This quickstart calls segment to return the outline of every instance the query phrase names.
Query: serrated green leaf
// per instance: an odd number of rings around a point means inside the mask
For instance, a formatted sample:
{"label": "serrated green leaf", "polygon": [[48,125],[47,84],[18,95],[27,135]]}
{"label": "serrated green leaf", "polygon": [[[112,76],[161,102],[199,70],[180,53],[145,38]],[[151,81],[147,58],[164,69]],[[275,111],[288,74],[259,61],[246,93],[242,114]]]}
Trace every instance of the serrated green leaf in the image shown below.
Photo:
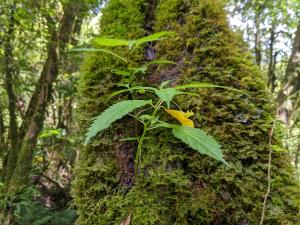
{"label": "serrated green leaf", "polygon": [[89,53],[97,52],[101,52],[113,55],[114,56],[127,63],[127,60],[119,55],[111,51],[105,49],[95,48],[74,48],[76,49],[72,49],[67,52],[67,53],[72,52],[91,52]]}
{"label": "serrated green leaf", "polygon": [[147,65],[158,64],[158,65],[161,64],[169,64],[178,65],[178,64],[172,61],[166,60],[154,60],[149,62],[148,61]]}
{"label": "serrated green leaf", "polygon": [[137,46],[139,46],[140,45],[148,42],[160,40],[162,37],[167,36],[174,36],[175,33],[173,32],[163,31],[161,32],[155,33],[151,35],[149,35],[147,36],[136,40],[134,45]]}
{"label": "serrated green leaf", "polygon": [[184,126],[173,126],[172,132],[176,138],[180,139],[180,140],[188,145],[195,150],[197,150],[200,154],[204,154],[224,163],[224,164],[229,165],[223,158],[223,156],[219,143],[212,137],[208,135],[203,131],[200,129]]}
{"label": "serrated green leaf", "polygon": [[133,90],[141,90],[146,91],[144,90],[149,91],[154,91],[158,90],[156,88],[148,87],[137,86],[135,87],[134,87],[126,89],[121,90],[114,92],[109,96],[107,100],[111,99],[113,97],[122,93],[129,92],[131,92]]}
{"label": "serrated green leaf", "polygon": [[133,75],[140,72],[144,74],[145,74],[148,68],[147,69],[147,65],[142,65],[144,66],[133,68],[129,68],[127,69],[133,72]]}
{"label": "serrated green leaf", "polygon": [[166,102],[168,108],[170,107],[170,103],[174,97],[175,96],[183,93],[179,91],[178,91],[174,88],[167,88],[163,89],[158,89],[160,90],[156,89],[155,92],[155,94],[161,99]]}
{"label": "serrated green leaf", "polygon": [[95,44],[99,45],[100,46],[114,47],[121,46],[129,46],[131,42],[131,41],[126,40],[122,39],[116,39],[104,38],[98,37],[93,40]]}
{"label": "serrated green leaf", "polygon": [[160,90],[161,89],[166,86],[171,82],[171,80],[167,80],[167,81],[162,82],[160,86]]}
{"label": "serrated green leaf", "polygon": [[136,109],[151,103],[153,101],[149,100],[129,100],[125,101],[119,102],[111,106],[94,119],[86,134],[85,144],[87,144],[90,140],[92,138],[99,132],[107,128],[115,121],[122,118],[122,117]]}
{"label": "serrated green leaf", "polygon": [[176,86],[175,89],[179,90],[183,89],[192,88],[219,88],[226,89],[232,91],[238,92],[242,94],[246,95],[251,98],[253,98],[250,95],[243,91],[233,88],[225,86],[217,85],[209,83],[205,83],[197,82],[198,83],[193,83],[181,85]]}

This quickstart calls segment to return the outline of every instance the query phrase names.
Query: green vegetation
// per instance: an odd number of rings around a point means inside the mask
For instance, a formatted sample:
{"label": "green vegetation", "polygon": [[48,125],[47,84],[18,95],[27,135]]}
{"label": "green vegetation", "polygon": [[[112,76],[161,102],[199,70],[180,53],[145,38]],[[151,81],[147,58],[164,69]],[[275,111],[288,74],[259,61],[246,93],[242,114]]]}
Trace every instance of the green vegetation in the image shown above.
{"label": "green vegetation", "polygon": [[298,53],[300,49],[299,0],[255,0],[251,1],[237,0],[228,1],[220,0],[50,0],[46,1],[26,0],[2,0],[0,6],[0,225],[158,225],[251,225],[296,225],[300,224],[299,166],[300,104],[299,65]]}
{"label": "green vegetation", "polygon": [[[155,52],[155,59],[166,59],[174,62],[178,65],[156,66],[151,67],[144,76],[137,76],[136,86],[148,86],[159,85],[164,81],[171,80],[172,87],[182,84],[205,82],[246,91],[253,99],[239,93],[216,89],[192,89],[198,96],[176,96],[174,101],[185,111],[194,111],[194,125],[213,135],[220,142],[227,162],[236,169],[231,169],[211,159],[198,154],[179,142],[168,130],[151,130],[143,141],[141,172],[138,182],[134,182],[134,169],[137,147],[135,143],[121,140],[131,137],[137,137],[143,134],[143,128],[128,117],[124,117],[84,148],[76,172],[76,178],[73,184],[73,193],[79,216],[76,224],[119,224],[131,214],[131,224],[257,224],[260,220],[263,199],[267,186],[268,133],[272,125],[272,106],[267,94],[262,76],[246,51],[243,43],[228,27],[221,1],[160,1],[150,4],[143,1],[127,1],[128,8],[117,7],[123,2],[114,0],[109,2],[103,10],[101,22],[101,37],[135,39],[141,37],[150,30],[157,32],[164,30],[174,31],[177,35],[151,45],[137,52],[132,58],[131,63],[136,66],[147,63],[149,54]],[[88,56],[83,68],[83,76],[80,82],[80,88],[83,98],[80,104],[82,129],[84,134],[91,120],[110,105],[132,98],[129,92],[120,92],[119,83],[122,78],[110,72],[119,68],[119,62],[108,55],[93,54]],[[297,207],[292,200],[297,186],[292,180],[292,173],[287,154],[283,151],[276,151],[273,156],[272,168],[273,176],[271,193],[267,205],[266,224],[296,224],[298,219]],[[280,146],[278,133],[276,132],[273,143]],[[168,115],[162,115],[162,120],[168,122],[172,120]],[[122,53],[126,50],[122,47],[116,47],[115,52]],[[116,92],[120,93],[118,99],[110,98]],[[149,96],[143,93],[137,96]],[[174,134],[180,136],[179,131]],[[132,18],[145,18],[139,20]]]}

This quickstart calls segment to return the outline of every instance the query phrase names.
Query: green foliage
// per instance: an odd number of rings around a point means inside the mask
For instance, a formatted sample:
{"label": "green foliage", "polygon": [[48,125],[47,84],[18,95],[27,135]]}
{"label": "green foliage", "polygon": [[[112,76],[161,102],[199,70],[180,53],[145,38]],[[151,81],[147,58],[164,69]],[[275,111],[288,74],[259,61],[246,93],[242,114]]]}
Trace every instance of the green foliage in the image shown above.
{"label": "green foliage", "polygon": [[91,137],[92,138],[99,132],[107,128],[115,121],[122,118],[122,117],[136,109],[151,103],[151,100],[130,100],[126,101],[120,102],[110,107],[98,116],[95,118],[86,135],[85,145],[86,144],[90,141]]}
{"label": "green foliage", "polygon": [[132,45],[131,42],[131,41],[119,39],[109,39],[98,37],[99,38],[95,38],[94,41],[95,44],[101,46],[115,47],[118,46],[128,46]]}
{"label": "green foliage", "polygon": [[110,54],[116,57],[126,63],[127,63],[127,59],[126,59],[115,53],[111,51],[105,49],[93,48],[75,48],[77,49],[72,49],[67,52],[91,52],[89,53],[100,52]]}
{"label": "green foliage", "polygon": [[29,225],[27,224],[34,225],[70,225],[74,224],[75,221],[77,216],[75,210],[68,210],[56,211],[55,209],[46,207],[42,204],[38,202],[32,202],[31,204],[26,206],[27,207],[22,208],[22,217],[18,218],[16,222],[15,221],[15,225]]}
{"label": "green foliage", "polygon": [[172,130],[174,136],[178,138],[182,141],[187,144],[192,148],[196,150],[201,154],[204,154],[209,156],[224,163],[224,164],[228,165],[228,163],[223,159],[223,155],[218,142],[215,141],[215,139],[208,135],[203,131],[202,130],[190,127],[182,126],[175,126]]}
{"label": "green foliage", "polygon": [[35,187],[29,186],[25,187],[22,189],[17,193],[10,193],[8,195],[5,191],[6,187],[7,189],[6,185],[2,185],[0,191],[0,208],[4,210],[7,210],[12,209],[13,215],[16,218],[21,218],[22,216],[22,209],[27,207],[31,205],[32,203],[32,199],[38,197],[39,193]]}
{"label": "green foliage", "polygon": [[164,37],[167,36],[174,36],[174,33],[172,32],[163,31],[153,34],[149,35],[145,37],[134,40],[113,39],[104,38],[100,38],[100,37],[94,39],[94,43],[97,45],[102,46],[112,47],[121,46],[126,46],[130,48],[128,49],[134,49],[141,45],[146,43],[155,41],[160,40]]}
{"label": "green foliage", "polygon": [[251,96],[244,91],[238,90],[238,89],[227,86],[215,85],[216,84],[206,83],[194,82],[196,83],[185,84],[174,87],[178,90],[192,88],[219,88],[228,90],[236,92],[238,92],[251,98]]}
{"label": "green foliage", "polygon": [[170,104],[173,98],[177,95],[183,94],[183,92],[178,91],[174,88],[165,88],[163,89],[156,89],[155,92],[156,95],[165,102],[166,102],[168,109],[170,106]]}

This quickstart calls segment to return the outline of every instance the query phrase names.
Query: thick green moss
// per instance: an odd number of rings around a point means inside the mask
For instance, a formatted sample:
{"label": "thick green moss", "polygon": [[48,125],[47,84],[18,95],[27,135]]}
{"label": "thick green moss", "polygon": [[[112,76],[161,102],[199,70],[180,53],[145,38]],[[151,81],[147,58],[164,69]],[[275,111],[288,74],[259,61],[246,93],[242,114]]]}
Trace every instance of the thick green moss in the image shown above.
{"label": "thick green moss", "polygon": [[[138,182],[133,180],[133,161],[136,145],[119,141],[120,138],[139,134],[142,130],[128,117],[119,122],[100,136],[88,148],[82,148],[80,161],[77,166],[76,178],[73,184],[74,205],[78,208],[79,217],[77,221],[77,225],[118,224],[131,213],[133,225],[154,224],[168,225],[201,224],[259,224],[263,198],[267,187],[268,133],[272,123],[272,107],[261,75],[252,62],[252,58],[244,47],[243,43],[228,27],[225,13],[220,0],[167,0],[153,1],[152,5],[146,0],[111,0],[104,9],[101,24],[103,36],[134,38],[142,36],[150,31],[172,30],[177,33],[176,37],[158,43],[155,47],[157,57],[176,61],[178,66],[153,68],[146,78],[139,78],[139,84],[157,84],[164,80],[175,79],[172,84],[195,81],[208,82],[229,86],[247,91],[254,99],[235,93],[217,89],[193,90],[199,93],[199,97],[188,98],[182,97],[176,99],[182,108],[195,112],[194,120],[196,125],[216,137],[221,144],[227,161],[237,168],[231,169],[210,158],[200,155],[172,137],[167,130],[152,131],[145,143],[142,156],[142,167]],[[82,96],[80,117],[83,133],[91,119],[112,103],[106,101],[108,95],[117,89],[118,78],[110,73],[110,69],[118,66],[112,57],[95,55],[87,58],[83,71],[83,76],[80,83]],[[299,224],[298,211],[292,200],[295,187],[287,154],[283,152],[274,152],[273,159],[271,192],[267,207],[266,224]],[[134,57],[136,62],[142,61],[144,57],[142,51]],[[274,144],[280,145],[277,133],[274,138]],[[130,131],[129,127],[137,127]]]}

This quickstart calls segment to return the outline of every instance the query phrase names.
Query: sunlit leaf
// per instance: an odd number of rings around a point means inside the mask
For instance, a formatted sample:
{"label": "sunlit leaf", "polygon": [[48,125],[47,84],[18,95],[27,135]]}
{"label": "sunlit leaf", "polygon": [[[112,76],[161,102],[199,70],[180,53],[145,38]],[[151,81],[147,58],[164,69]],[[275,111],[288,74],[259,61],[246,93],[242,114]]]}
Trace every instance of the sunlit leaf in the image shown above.
{"label": "sunlit leaf", "polygon": [[101,52],[109,54],[114,56],[127,63],[127,60],[121,56],[120,56],[117,54],[111,51],[105,49],[93,48],[74,48],[76,49],[72,49],[67,52],[89,52],[87,53]]}
{"label": "sunlit leaf", "polygon": [[93,40],[95,44],[99,45],[100,46],[114,47],[119,46],[129,46],[131,42],[127,40],[120,39],[116,39],[104,38],[98,37]]}
{"label": "sunlit leaf", "polygon": [[200,129],[184,126],[175,126],[172,130],[173,133],[175,137],[179,139],[190,147],[194,149],[200,153],[200,154],[204,154],[209,156],[219,161],[220,161],[229,166],[229,164],[224,160],[222,152],[219,143],[212,137],[208,135],[203,131]]}
{"label": "sunlit leaf", "polygon": [[148,65],[155,64],[159,64],[157,65],[162,64],[169,64],[178,65],[178,64],[172,61],[166,60],[154,60],[147,63]]}
{"label": "sunlit leaf", "polygon": [[164,31],[156,33],[155,33],[151,35],[141,38],[136,40],[134,45],[137,46],[138,46],[145,43],[159,40],[163,38],[163,37],[170,36],[174,36],[175,34],[174,32]]}
{"label": "sunlit leaf", "polygon": [[99,132],[107,128],[115,121],[122,118],[124,116],[136,109],[151,103],[151,100],[129,100],[125,101],[119,102],[111,106],[94,119],[86,134],[85,144],[87,144],[90,140],[92,138]]}
{"label": "sunlit leaf", "polygon": [[108,100],[117,95],[122,94],[120,93],[130,92],[136,90],[141,91],[139,90],[148,91],[154,91],[158,90],[156,88],[148,87],[137,86],[135,87],[129,88],[117,91],[112,93],[108,98]]}
{"label": "sunlit leaf", "polygon": [[174,97],[174,96],[182,94],[182,92],[178,91],[174,88],[166,88],[164,89],[157,89],[155,90],[155,94],[161,99],[166,102],[168,108],[170,107],[170,103]]}
{"label": "sunlit leaf", "polygon": [[167,81],[162,82],[160,86],[160,89],[168,85],[170,85],[168,84],[172,81],[171,80],[167,80]]}
{"label": "sunlit leaf", "polygon": [[186,84],[182,85],[179,85],[175,87],[174,88],[178,90],[190,88],[220,88],[232,91],[238,92],[245,95],[249,96],[251,99],[251,96],[245,92],[238,89],[233,88],[225,86],[217,85],[209,83],[202,83],[199,82],[195,83]]}

